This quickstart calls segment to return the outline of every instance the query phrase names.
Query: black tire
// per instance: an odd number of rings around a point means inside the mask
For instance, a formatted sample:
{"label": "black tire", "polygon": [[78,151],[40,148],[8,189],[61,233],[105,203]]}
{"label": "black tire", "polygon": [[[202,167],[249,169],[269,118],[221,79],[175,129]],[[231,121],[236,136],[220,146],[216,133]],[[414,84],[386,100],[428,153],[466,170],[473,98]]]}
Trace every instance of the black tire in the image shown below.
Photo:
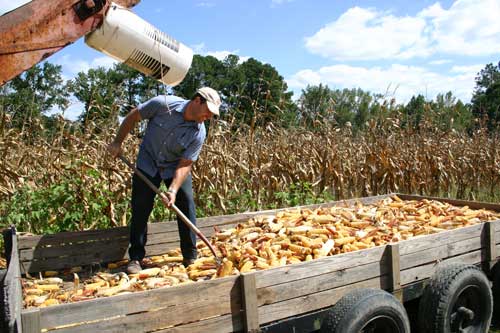
{"label": "black tire", "polygon": [[404,306],[391,294],[385,291],[378,289],[358,289],[347,294],[338,301],[327,314],[323,320],[320,332],[323,333],[369,332],[376,333],[403,333],[410,332],[410,326],[408,317]]}
{"label": "black tire", "polygon": [[419,306],[419,331],[429,333],[434,332],[438,333],[465,332],[487,332],[492,318],[492,295],[488,279],[481,270],[471,265],[452,263],[446,263],[439,265],[424,291]]}

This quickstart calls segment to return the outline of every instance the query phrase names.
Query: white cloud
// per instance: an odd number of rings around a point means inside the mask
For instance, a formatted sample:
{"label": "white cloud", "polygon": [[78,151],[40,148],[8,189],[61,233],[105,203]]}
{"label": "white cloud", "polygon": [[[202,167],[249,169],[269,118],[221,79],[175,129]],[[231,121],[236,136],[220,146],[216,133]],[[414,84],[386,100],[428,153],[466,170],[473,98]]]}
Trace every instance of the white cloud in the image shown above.
{"label": "white cloud", "polygon": [[333,89],[358,88],[375,93],[379,93],[393,97],[400,103],[406,102],[413,96],[420,94],[429,99],[433,99],[438,93],[445,93],[449,91],[462,100],[466,102],[470,100],[476,74],[481,65],[471,66],[454,67],[447,75],[431,71],[423,67],[395,64],[387,68],[377,67],[368,68],[345,65],[336,65],[324,67],[317,71],[309,70],[299,71],[286,81],[288,86],[297,92],[305,88],[307,84],[314,85],[321,83],[326,84]]}
{"label": "white cloud", "polygon": [[450,63],[453,61],[449,59],[441,59],[439,60],[434,60],[429,62],[430,65],[441,65],[445,64]]}
{"label": "white cloud", "polygon": [[375,9],[355,7],[351,8],[341,15],[337,20],[326,25],[313,35],[305,39],[305,46],[311,52],[322,56],[339,60],[406,59],[417,57],[427,57],[433,54],[449,54],[473,56],[480,56],[496,54],[500,54],[500,21],[497,16],[500,11],[500,0],[456,0],[449,9],[443,9],[439,3],[429,6],[413,16],[396,16],[388,12],[379,11]]}
{"label": "white cloud", "polygon": [[221,61],[225,59],[228,55],[233,54],[238,56],[239,58],[239,63],[240,63],[244,62],[250,58],[249,56],[243,56],[239,55],[239,50],[227,51],[229,50],[213,51],[206,51],[205,47],[205,43],[202,42],[202,43],[191,45],[191,49],[192,48],[194,53],[197,54],[205,56],[209,55],[214,57]]}
{"label": "white cloud", "polygon": [[67,54],[59,58],[55,58],[52,62],[55,64],[62,66],[63,79],[67,80],[72,78],[76,76],[79,72],[86,72],[92,68],[103,67],[107,69],[111,68],[115,64],[119,62],[108,56],[104,56],[95,58],[89,61],[82,59],[76,58],[73,56]]}
{"label": "white cloud", "polygon": [[306,48],[313,53],[340,60],[359,60],[397,58],[409,58],[416,55],[427,55],[425,32],[425,20],[417,17],[396,17],[390,14],[372,9],[353,7],[340,16],[338,20],[327,25],[310,37],[306,38]]}
{"label": "white cloud", "polygon": [[460,73],[464,74],[469,73],[479,73],[480,70],[484,68],[484,65],[472,65],[470,66],[453,66],[450,70],[451,73]]}
{"label": "white cloud", "polygon": [[203,42],[202,43],[191,45],[191,49],[192,48],[194,53],[196,54],[200,54],[204,53],[205,45]]}
{"label": "white cloud", "polygon": [[458,0],[451,6],[449,10],[442,10],[439,15],[432,19],[433,37],[436,44],[436,48],[439,52],[451,54],[459,54],[471,56],[491,55],[500,53],[500,21],[497,16],[500,12],[500,1],[496,0]]}
{"label": "white cloud", "polygon": [[206,55],[210,55],[216,58],[221,61],[225,59],[227,56],[232,54],[237,55],[239,58],[239,63],[242,63],[249,59],[251,57],[245,56],[239,56],[238,54],[239,52],[239,50],[234,50],[236,51],[215,51],[207,52]]}
{"label": "white cloud", "polygon": [[31,2],[27,0],[1,0],[0,3],[0,15],[2,15],[5,13],[17,8],[26,3]]}

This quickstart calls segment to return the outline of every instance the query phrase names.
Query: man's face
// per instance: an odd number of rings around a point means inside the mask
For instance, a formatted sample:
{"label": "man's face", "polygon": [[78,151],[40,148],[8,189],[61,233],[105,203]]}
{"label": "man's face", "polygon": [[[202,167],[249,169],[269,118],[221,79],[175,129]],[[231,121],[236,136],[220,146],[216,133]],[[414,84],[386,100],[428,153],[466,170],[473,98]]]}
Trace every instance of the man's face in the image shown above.
{"label": "man's face", "polygon": [[197,110],[196,108],[195,120],[197,123],[201,123],[212,118],[213,115],[208,108],[207,102],[202,104],[201,105],[201,101],[198,97]]}

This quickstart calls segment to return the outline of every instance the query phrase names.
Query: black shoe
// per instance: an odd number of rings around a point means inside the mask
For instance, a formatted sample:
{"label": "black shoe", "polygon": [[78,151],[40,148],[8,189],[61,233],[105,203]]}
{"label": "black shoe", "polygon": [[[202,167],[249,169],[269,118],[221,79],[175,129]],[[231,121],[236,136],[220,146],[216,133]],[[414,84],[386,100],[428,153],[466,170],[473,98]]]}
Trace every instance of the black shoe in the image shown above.
{"label": "black shoe", "polygon": [[135,274],[139,273],[142,269],[140,262],[137,260],[132,260],[128,263],[127,268],[127,272],[130,274]]}
{"label": "black shoe", "polygon": [[195,262],[195,259],[186,258],[188,259],[183,259],[183,262],[182,262],[185,268],[186,268]]}

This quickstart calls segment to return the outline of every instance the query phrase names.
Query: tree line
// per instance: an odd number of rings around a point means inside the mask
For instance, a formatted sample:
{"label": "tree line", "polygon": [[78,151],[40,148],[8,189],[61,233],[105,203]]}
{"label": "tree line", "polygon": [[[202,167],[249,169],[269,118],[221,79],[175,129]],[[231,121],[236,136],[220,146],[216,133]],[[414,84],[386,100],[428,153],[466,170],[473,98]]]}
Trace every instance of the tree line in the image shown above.
{"label": "tree line", "polygon": [[223,104],[221,119],[236,128],[243,126],[265,126],[271,124],[282,127],[303,127],[313,130],[325,122],[341,127],[347,126],[356,131],[363,131],[372,121],[383,122],[389,119],[396,120],[396,125],[418,130],[423,123],[430,124],[442,130],[470,131],[481,125],[495,131],[500,120],[500,64],[488,64],[476,75],[474,92],[470,103],[464,103],[449,92],[437,95],[433,100],[427,100],[421,95],[414,96],[405,104],[400,104],[393,98],[358,89],[332,89],[326,85],[307,86],[295,100],[284,79],[272,65],[263,63],[253,58],[243,61],[236,55],[229,55],[222,61],[212,56],[195,55],[190,69],[182,83],[175,87],[169,88],[123,64],[116,64],[108,69],[101,67],[78,73],[76,77],[65,81],[62,76],[62,66],[46,62],[33,67],[0,88],[0,111],[12,118],[10,124],[20,128],[29,127],[34,122],[43,124],[43,128],[50,130],[55,116],[48,116],[53,108],[64,110],[68,107],[72,96],[85,106],[76,123],[83,128],[89,123],[116,122],[118,115],[122,116],[139,103],[159,94],[175,94],[189,99],[199,86],[210,86],[220,92]]}

